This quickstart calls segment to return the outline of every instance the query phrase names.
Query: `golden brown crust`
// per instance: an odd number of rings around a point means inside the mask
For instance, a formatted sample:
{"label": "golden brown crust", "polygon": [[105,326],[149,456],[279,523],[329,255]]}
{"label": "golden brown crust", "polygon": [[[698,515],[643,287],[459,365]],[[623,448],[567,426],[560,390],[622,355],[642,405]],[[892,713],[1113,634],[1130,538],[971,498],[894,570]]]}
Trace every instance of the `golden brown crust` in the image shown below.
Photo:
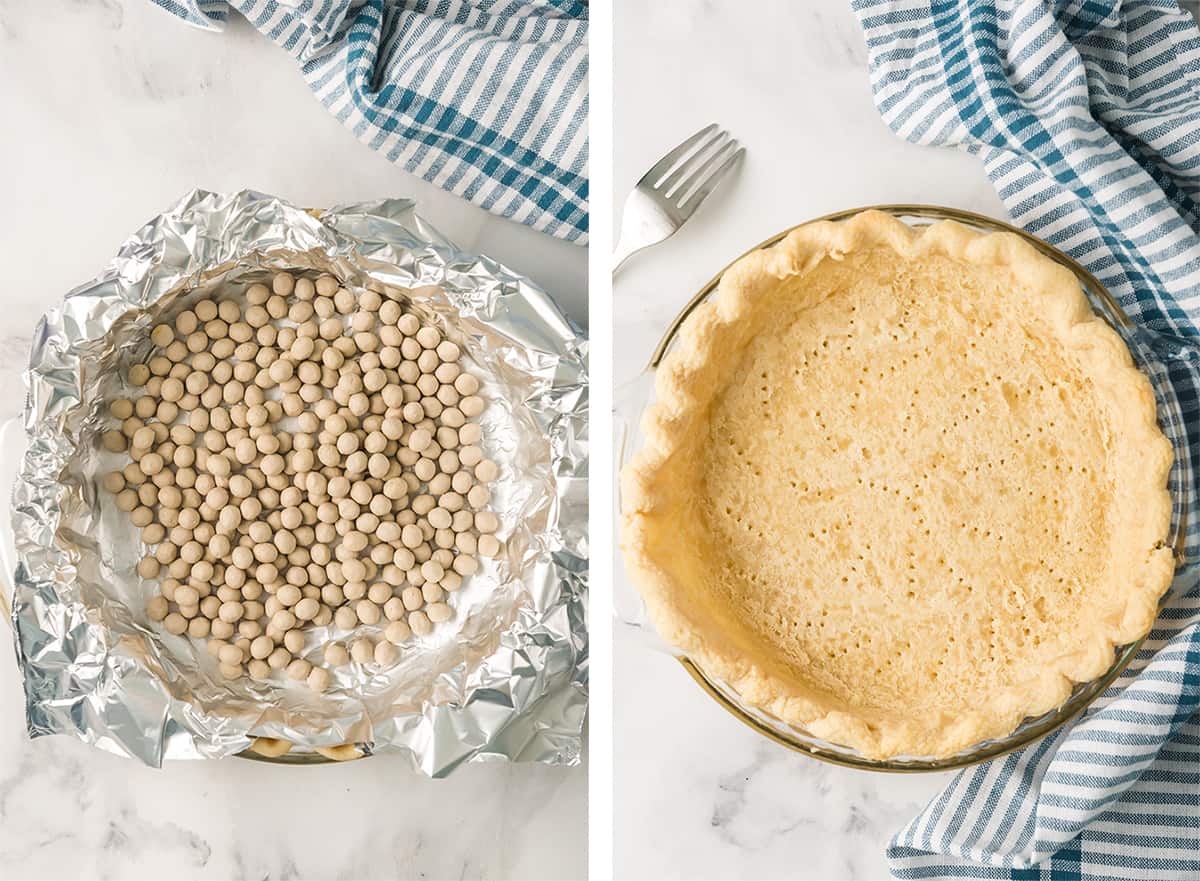
{"label": "golden brown crust", "polygon": [[[727,683],[749,703],[828,740],[853,747],[868,757],[949,755],[987,739],[1009,734],[1023,718],[1051,710],[1067,698],[1073,684],[1097,678],[1112,664],[1114,647],[1140,639],[1150,628],[1175,567],[1171,551],[1163,545],[1170,524],[1170,498],[1165,488],[1172,450],[1158,427],[1153,392],[1116,333],[1094,315],[1074,276],[1013,234],[980,234],[948,221],[917,231],[884,213],[868,211],[840,223],[813,223],[797,229],[776,246],[748,254],[724,273],[716,297],[695,310],[681,328],[679,344],[663,361],[656,376],[656,400],[643,419],[644,447],[622,473],[622,546],[627,567],[660,634],[711,676]],[[796,676],[795,667],[766,651],[746,629],[729,626],[729,609],[697,586],[705,577],[699,555],[677,552],[708,540],[693,510],[684,510],[687,461],[694,461],[713,406],[733,365],[752,343],[757,316],[779,312],[782,281],[805,278],[824,262],[882,247],[902,261],[944,258],[1011,274],[1012,314],[1037,316],[1038,325],[1028,332],[1049,334],[1090,379],[1096,408],[1105,415],[1112,484],[1108,513],[1114,534],[1104,590],[1113,589],[1108,607],[1092,609],[1065,651],[983,702],[947,712],[936,709],[909,717],[847,701]],[[788,297],[803,298],[811,293],[801,284],[788,286]],[[792,301],[788,305],[799,314],[810,304]]]}

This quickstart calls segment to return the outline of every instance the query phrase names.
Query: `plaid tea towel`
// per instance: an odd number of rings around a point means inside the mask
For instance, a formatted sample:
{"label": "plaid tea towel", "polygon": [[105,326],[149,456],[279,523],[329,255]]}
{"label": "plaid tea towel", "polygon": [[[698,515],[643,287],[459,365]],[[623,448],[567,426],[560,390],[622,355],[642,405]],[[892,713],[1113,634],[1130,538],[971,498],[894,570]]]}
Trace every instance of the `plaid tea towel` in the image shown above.
{"label": "plaid tea towel", "polygon": [[851,0],[868,44],[874,103],[894,132],[916,144],[956,146],[978,156],[1017,224],[1075,257],[1101,280],[1139,327],[1130,342],[1149,354],[1158,383],[1178,406],[1172,434],[1178,461],[1171,477],[1176,498],[1191,509],[1183,563],[1157,625],[1134,663],[1082,719],[1020,752],[961,772],[949,787],[894,838],[887,853],[895,878],[1100,879],[1200,879],[1200,590],[1197,586],[1197,542],[1200,532],[1195,475],[1200,467],[1200,37],[1195,21],[1171,0]]}
{"label": "plaid tea towel", "polygon": [[200,28],[220,30],[232,9],[293,56],[317,99],[361,141],[410,172],[489,211],[574,243],[586,244],[588,228],[588,6],[586,0],[153,0],[157,5]]}

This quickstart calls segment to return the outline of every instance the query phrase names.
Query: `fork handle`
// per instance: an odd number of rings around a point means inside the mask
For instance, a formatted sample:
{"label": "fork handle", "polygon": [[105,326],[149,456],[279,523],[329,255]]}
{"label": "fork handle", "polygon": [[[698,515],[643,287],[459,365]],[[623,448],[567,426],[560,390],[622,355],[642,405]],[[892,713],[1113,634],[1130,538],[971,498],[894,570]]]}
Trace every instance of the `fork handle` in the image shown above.
{"label": "fork handle", "polygon": [[627,261],[630,256],[638,251],[643,249],[646,245],[630,241],[628,237],[622,236],[618,242],[613,254],[612,261],[612,273],[614,277],[623,264]]}

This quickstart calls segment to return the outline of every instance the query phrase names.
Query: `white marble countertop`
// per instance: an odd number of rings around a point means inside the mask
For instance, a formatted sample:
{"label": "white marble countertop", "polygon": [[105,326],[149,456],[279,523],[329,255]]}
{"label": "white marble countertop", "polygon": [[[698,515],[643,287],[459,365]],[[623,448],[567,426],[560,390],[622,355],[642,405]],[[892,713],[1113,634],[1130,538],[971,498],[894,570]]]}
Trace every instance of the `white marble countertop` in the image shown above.
{"label": "white marble countertop", "polygon": [[[191,29],[144,0],[46,0],[38,3],[0,2],[0,105],[5,108],[5,137],[0,140],[0,190],[6,210],[0,225],[0,306],[0,421],[18,415],[23,403],[21,377],[36,320],[73,286],[97,274],[129,233],[195,186],[224,191],[250,187],[314,206],[388,196],[413,196],[425,217],[465,248],[489,254],[545,286],[577,321],[586,325],[586,252],[494,217],[400,171],[360,144],[318,105],[287,56],[238,19],[223,36]],[[337,766],[293,769],[237,760],[175,764],[153,771],[60,737],[29,742],[24,732],[22,696],[11,649],[0,652],[0,878],[206,878],[210,879],[579,878],[586,874],[586,768],[471,766],[440,782],[425,779],[391,756]]]}
{"label": "white marble countertop", "polygon": [[[836,210],[888,202],[919,202],[956,206],[999,217],[1007,216],[978,162],[961,153],[908,146],[885,129],[871,102],[864,44],[847,0],[808,0],[804,3],[668,0],[652,3],[622,0],[614,13],[615,201],[618,211],[634,182],[661,154],[710,121],[723,124],[747,146],[748,158],[737,177],[724,185],[675,239],[631,259],[615,283],[615,371],[618,387],[638,374],[672,316],[694,292],[732,258],[772,234],[806,219]],[[949,774],[895,776],[845,770],[808,759],[769,742],[728,715],[691,681],[680,665],[619,628],[615,642],[615,866],[617,878],[876,879],[887,877],[882,851],[890,837],[951,779]]]}

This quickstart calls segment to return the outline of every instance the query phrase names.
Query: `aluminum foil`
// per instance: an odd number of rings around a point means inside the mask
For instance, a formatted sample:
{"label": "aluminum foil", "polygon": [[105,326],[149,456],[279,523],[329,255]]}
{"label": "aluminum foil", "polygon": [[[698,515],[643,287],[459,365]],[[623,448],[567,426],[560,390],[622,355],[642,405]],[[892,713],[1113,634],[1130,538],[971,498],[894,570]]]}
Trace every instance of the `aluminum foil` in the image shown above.
{"label": "aluminum foil", "polygon": [[[463,253],[420,218],[409,200],[386,200],[310,212],[261,193],[216,194],[197,190],[134,234],[97,278],[75,289],[38,326],[26,378],[28,447],[13,493],[16,562],[11,609],[19,667],[24,675],[29,735],[65,734],[157,767],[165,759],[221,757],[238,753],[260,736],[289,740],[303,750],[354,742],[366,752],[405,752],[422,772],[441,777],[466,761],[502,760],[576,764],[587,700],[587,409],[586,340],[543,291],[493,261]],[[334,273],[350,288],[401,289],[416,309],[460,344],[483,382],[485,451],[502,466],[491,504],[501,520],[505,553],[482,567],[454,598],[456,617],[403,647],[396,667],[337,667],[333,691],[315,695],[303,683],[223,679],[201,642],[168,635],[144,613],[156,585],[138,578],[133,567],[143,552],[137,530],[98,486],[97,477],[124,461],[99,446],[106,401],[122,393],[123,367],[149,357],[148,329],[205,296],[238,291],[281,268]],[[323,628],[311,631],[304,655],[315,662],[327,637],[346,635]]]}

